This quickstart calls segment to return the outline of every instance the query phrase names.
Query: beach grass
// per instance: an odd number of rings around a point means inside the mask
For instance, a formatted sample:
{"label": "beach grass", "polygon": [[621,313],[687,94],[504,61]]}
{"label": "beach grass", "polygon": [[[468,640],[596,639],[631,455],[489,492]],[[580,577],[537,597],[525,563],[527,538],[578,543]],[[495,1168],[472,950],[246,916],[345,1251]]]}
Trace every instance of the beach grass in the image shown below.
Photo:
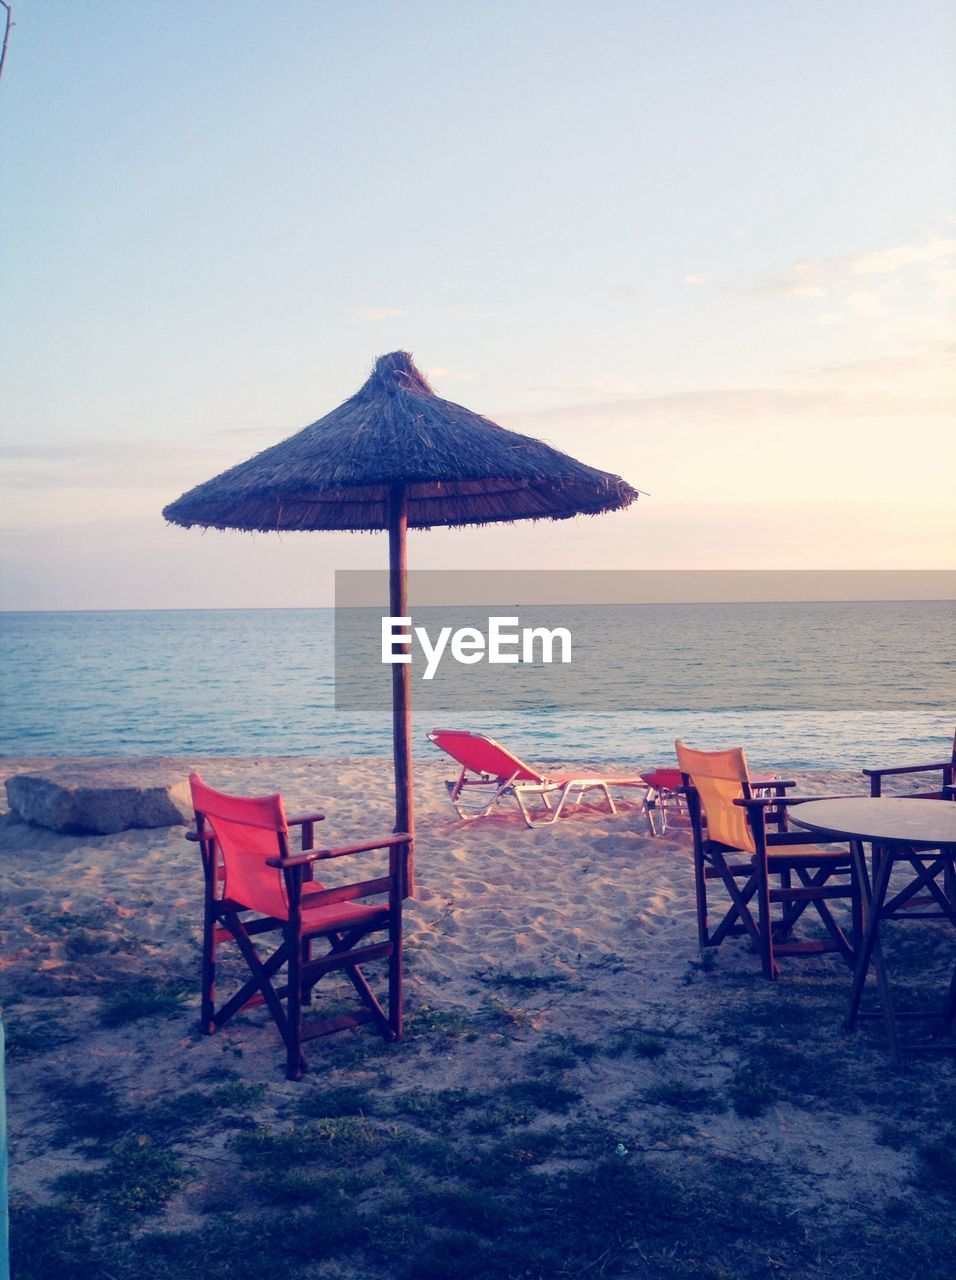
{"label": "beach grass", "polygon": [[[338,1037],[346,1049],[290,1094],[245,1082],[236,1071],[146,1100],[98,1076],[46,1082],[50,1117],[59,1149],[71,1153],[72,1168],[50,1179],[41,1196],[13,1199],[15,1280],[77,1275],[122,1280],[185,1280],[246,1274],[370,1280],[484,1276],[492,1280],[566,1276],[675,1277],[823,1277],[835,1274],[889,1280],[917,1265],[924,1280],[947,1278],[956,1237],[954,1221],[956,1114],[951,1066],[893,1068],[869,1038],[808,1038],[829,1003],[839,1006],[843,987],[797,980],[783,1003],[778,989],[754,977],[713,992],[710,1030],[722,1060],[702,1064],[688,1038],[625,1023],[601,1040],[529,1034],[525,1019],[477,1018],[469,1035],[449,1035],[447,1021],[426,1010],[414,1037],[397,1051],[412,1056],[422,1075],[415,1087],[397,1087],[388,1065],[394,1054],[366,1034]],[[852,1114],[880,1127],[880,1142],[907,1157],[909,1171],[886,1204],[839,1203],[828,1213],[803,1205],[801,1169],[788,1179],[771,1159],[767,1114],[779,1125],[843,1123]],[[439,1052],[448,1078],[457,1058],[473,1052],[472,1032],[493,1046],[507,1080],[486,1080],[484,1087],[434,1087],[429,1068]],[[634,1061],[633,1087],[609,1093],[601,1075]],[[177,1017],[174,1004],[151,1016]],[[38,1069],[45,1051],[32,1050]]]}

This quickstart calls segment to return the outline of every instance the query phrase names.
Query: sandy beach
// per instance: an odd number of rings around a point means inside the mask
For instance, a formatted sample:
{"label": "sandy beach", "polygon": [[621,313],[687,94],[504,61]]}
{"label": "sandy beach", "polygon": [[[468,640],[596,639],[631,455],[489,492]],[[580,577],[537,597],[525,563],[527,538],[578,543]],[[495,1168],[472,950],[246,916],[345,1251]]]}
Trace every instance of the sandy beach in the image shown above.
{"label": "sandy beach", "polygon": [[[284,1080],[282,1044],[264,1010],[241,1016],[212,1038],[197,1034],[201,877],[197,852],[180,826],[100,837],[59,836],[6,817],[0,825],[3,889],[0,973],[9,1046],[10,1181],[14,1204],[35,1215],[110,1162],[112,1147],[70,1120],[97,1086],[127,1115],[150,1116],[226,1083],[256,1087],[253,1104],[221,1126],[200,1113],[192,1133],[168,1130],[180,1178],[159,1206],[131,1216],[126,1231],[200,1233],[230,1187],[236,1213],[255,1212],[240,1190],[246,1174],[236,1132],[277,1132],[308,1104],[320,1116],[323,1093],[360,1085],[390,1105],[404,1098],[410,1107],[390,1124],[411,1123],[427,1097],[452,1102],[451,1149],[472,1151],[490,1139],[474,1121],[477,1096],[514,1098],[520,1082],[550,1080],[555,1098],[511,1117],[505,1128],[527,1135],[528,1160],[541,1177],[636,1161],[678,1186],[716,1184],[732,1167],[738,1195],[741,1171],[769,1181],[817,1242],[812,1248],[780,1240],[781,1269],[771,1268],[772,1238],[723,1243],[724,1275],[826,1276],[847,1229],[870,1241],[892,1206],[918,1199],[932,1129],[911,1106],[909,1138],[897,1140],[897,1101],[916,1068],[892,1069],[875,1023],[851,1036],[840,1029],[850,974],[836,956],[788,962],[778,985],[762,981],[757,958],[743,941],[731,941],[703,963],[697,947],[690,834],[680,817],[661,838],[652,838],[633,798],[616,818],[588,805],[553,827],[528,830],[514,812],[463,825],[446,802],[443,761],[423,758],[417,767],[417,897],[408,904],[405,929],[407,1037],[385,1047],[370,1029],[343,1033],[307,1045],[311,1069],[300,1084]],[[380,760],[219,759],[189,760],[213,786],[242,793],[282,789],[290,812],[317,806],[328,814],[319,839],[331,845],[390,830],[390,768]],[[606,1275],[719,1274],[695,1270],[692,1235],[675,1247],[689,1270],[654,1270],[646,1242],[616,1256]],[[859,773],[800,775],[802,794],[863,794]],[[934,1061],[935,1094],[923,1098],[937,1124],[953,1080],[953,1061]],[[308,1275],[395,1275],[368,1257],[342,1271],[334,1256]],[[168,1003],[138,1016],[123,993],[167,994]],[[532,1138],[559,1119],[565,1137],[537,1156]],[[937,979],[946,971],[945,947],[919,940]],[[126,1276],[120,1256],[102,1259],[102,1275]],[[38,760],[4,761],[3,775],[35,768]]]}

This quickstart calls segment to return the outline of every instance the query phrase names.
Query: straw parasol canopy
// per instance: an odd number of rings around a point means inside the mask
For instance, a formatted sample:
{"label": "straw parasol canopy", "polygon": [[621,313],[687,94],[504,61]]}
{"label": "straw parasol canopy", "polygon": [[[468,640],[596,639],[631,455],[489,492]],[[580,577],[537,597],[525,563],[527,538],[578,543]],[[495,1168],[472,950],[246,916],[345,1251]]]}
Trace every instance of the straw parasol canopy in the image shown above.
{"label": "straw parasol canopy", "polygon": [[[406,616],[406,529],[539,519],[563,519],[627,507],[638,493],[617,476],[587,466],[537,440],[512,432],[465,408],[436,396],[408,353],[396,352],[380,357],[365,385],[337,409],[280,443],[187,492],[162,511],[166,519],[175,524],[251,531],[390,530],[390,606],[393,616]],[[413,831],[408,664],[392,666],[396,781],[396,830]]]}
{"label": "straw parasol canopy", "polygon": [[365,385],[341,406],[291,437],[191,490],[163,510],[166,518],[176,524],[247,530],[380,530],[388,527],[388,506],[392,489],[398,484],[406,489],[409,528],[457,526],[540,518],[561,519],[626,507],[638,494],[619,477],[591,468],[539,441],[502,428],[483,416],[437,396],[405,351],[381,356]]}

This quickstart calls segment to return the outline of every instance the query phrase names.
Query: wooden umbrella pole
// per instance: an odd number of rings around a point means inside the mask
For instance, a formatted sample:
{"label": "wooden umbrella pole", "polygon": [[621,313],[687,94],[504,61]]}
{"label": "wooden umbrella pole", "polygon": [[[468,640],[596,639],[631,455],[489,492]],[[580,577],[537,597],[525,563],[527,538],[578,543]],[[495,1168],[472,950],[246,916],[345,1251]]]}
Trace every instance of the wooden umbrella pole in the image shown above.
{"label": "wooden umbrella pole", "polygon": [[[395,831],[414,833],[414,808],[412,784],[410,695],[410,664],[396,662],[392,667],[394,772],[395,776]],[[392,617],[407,617],[407,490],[403,484],[391,488],[389,498],[388,525],[389,534],[390,612]],[[414,893],[413,845],[408,852],[406,894]]]}

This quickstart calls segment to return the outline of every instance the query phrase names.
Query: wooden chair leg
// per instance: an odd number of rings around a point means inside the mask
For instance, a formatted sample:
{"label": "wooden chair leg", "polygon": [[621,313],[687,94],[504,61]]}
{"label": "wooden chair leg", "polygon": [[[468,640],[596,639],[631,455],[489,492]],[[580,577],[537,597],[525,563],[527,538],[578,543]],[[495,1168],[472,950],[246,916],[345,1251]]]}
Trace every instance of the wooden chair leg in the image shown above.
{"label": "wooden chair leg", "polygon": [[[792,933],[806,904],[797,904],[797,909],[785,910],[782,914],[782,918],[772,927],[778,940],[782,941]],[[780,889],[790,890],[792,886],[792,874],[790,868],[785,868],[779,872]]]}
{"label": "wooden chair leg", "polygon": [[778,975],[778,969],[774,958],[768,873],[765,858],[757,857],[757,884],[759,939],[763,976],[769,980],[775,980]]}
{"label": "wooden chair leg", "polygon": [[389,996],[388,1015],[390,1028],[396,1040],[401,1038],[403,1026],[403,972],[401,903],[400,899],[391,912],[389,926],[389,939],[392,949],[388,969]]}
{"label": "wooden chair leg", "polygon": [[[305,983],[302,987],[301,996],[301,1002],[303,1006],[310,1006],[313,1001],[313,994],[314,984]],[[301,946],[301,964],[303,971],[307,966],[310,958],[311,948],[311,940],[305,939]]]}
{"label": "wooden chair leg", "polygon": [[695,886],[699,945],[702,950],[710,944],[708,925],[708,911],[705,869],[702,858],[695,852]]}
{"label": "wooden chair leg", "polygon": [[287,1079],[292,1080],[301,1080],[304,1064],[301,1046],[302,1020],[302,953],[303,943],[297,931],[290,929],[288,939],[288,956],[285,1039],[287,1050]]}
{"label": "wooden chair leg", "polygon": [[201,997],[200,1027],[203,1034],[212,1035],[216,1029],[215,1018],[215,982],[216,960],[216,919],[210,903],[207,900],[204,919],[202,951]]}

